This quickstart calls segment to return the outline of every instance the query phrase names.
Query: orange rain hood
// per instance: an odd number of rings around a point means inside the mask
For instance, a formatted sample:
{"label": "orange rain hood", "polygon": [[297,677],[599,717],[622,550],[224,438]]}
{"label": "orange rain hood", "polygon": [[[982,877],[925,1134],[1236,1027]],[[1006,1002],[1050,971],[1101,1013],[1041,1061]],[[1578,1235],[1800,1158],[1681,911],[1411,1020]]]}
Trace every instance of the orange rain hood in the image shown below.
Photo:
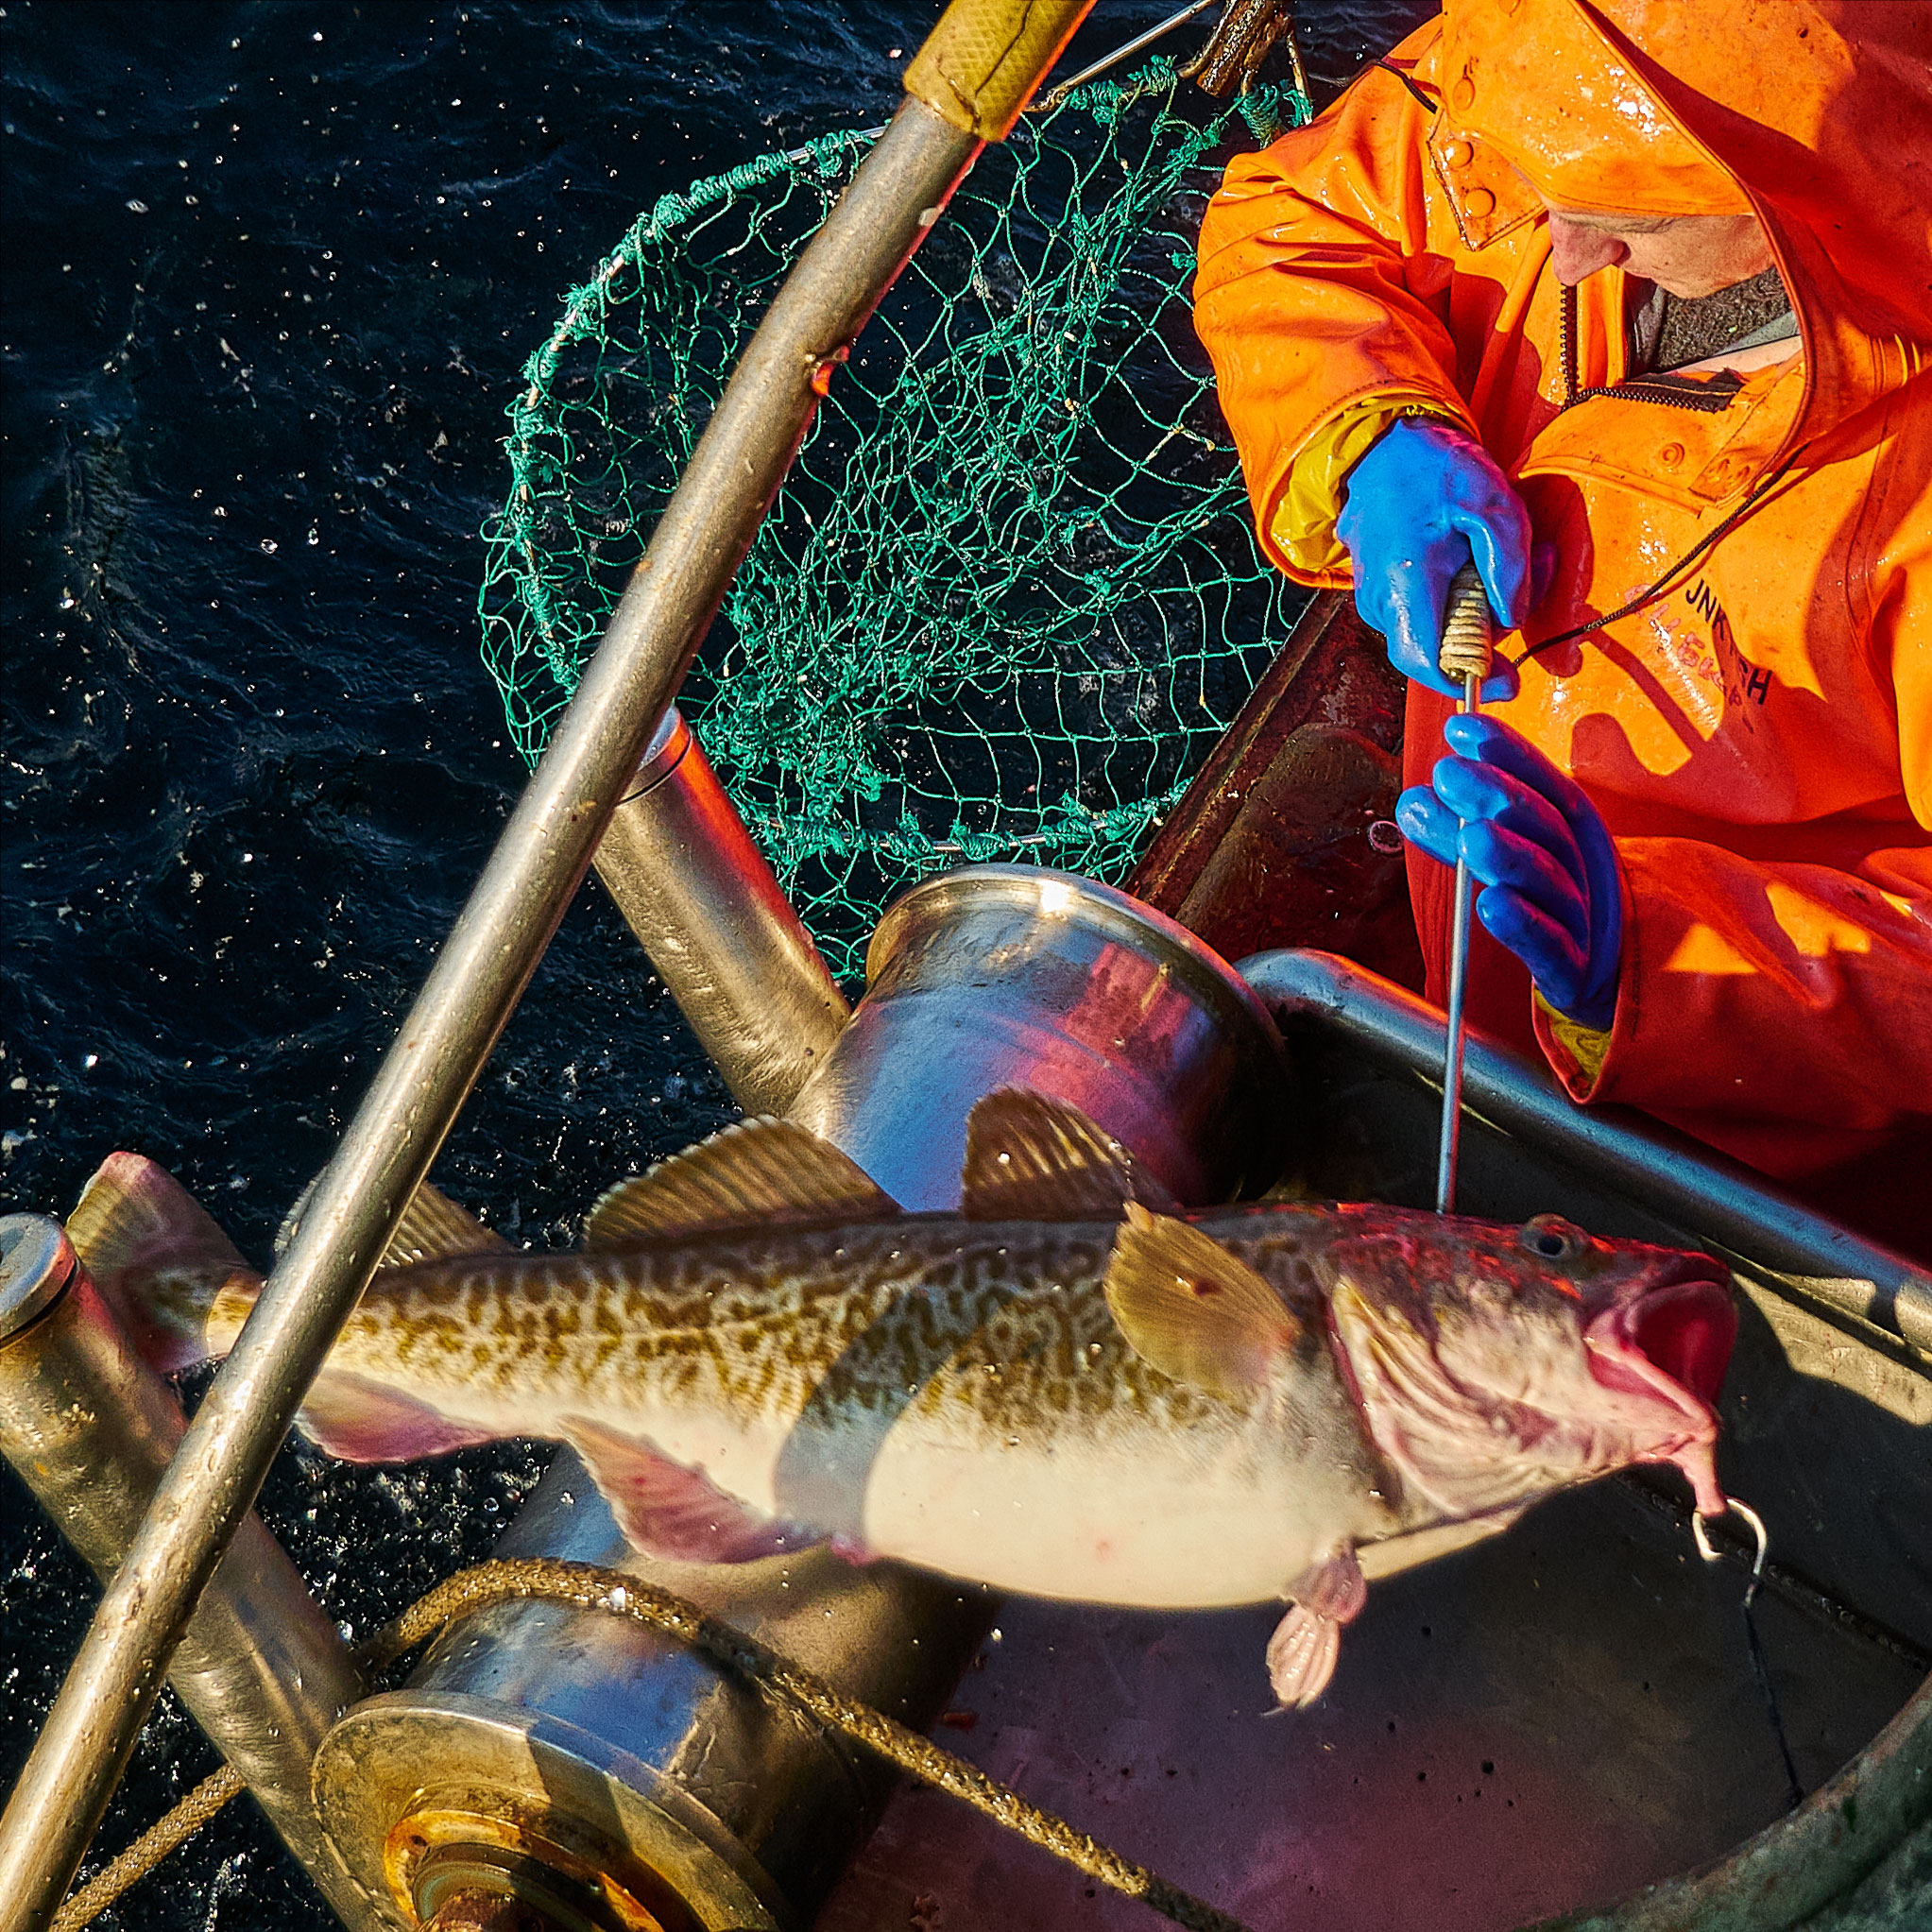
{"label": "orange rain hood", "polygon": [[1569,208],[1650,215],[1718,214],[1753,209],[1765,226],[1804,324],[1810,391],[1798,440],[1819,434],[1908,377],[1932,357],[1932,7],[1914,0],[1728,0],[1720,8],[1681,0],[1447,0],[1440,73],[1447,118],[1496,145],[1550,202]]}
{"label": "orange rain hood", "polygon": [[1689,137],[1572,0],[1452,0],[1445,12],[1442,70],[1447,110],[1455,124],[1489,140],[1550,203],[1570,209],[1668,217],[1749,213],[1751,202],[1734,178]]}

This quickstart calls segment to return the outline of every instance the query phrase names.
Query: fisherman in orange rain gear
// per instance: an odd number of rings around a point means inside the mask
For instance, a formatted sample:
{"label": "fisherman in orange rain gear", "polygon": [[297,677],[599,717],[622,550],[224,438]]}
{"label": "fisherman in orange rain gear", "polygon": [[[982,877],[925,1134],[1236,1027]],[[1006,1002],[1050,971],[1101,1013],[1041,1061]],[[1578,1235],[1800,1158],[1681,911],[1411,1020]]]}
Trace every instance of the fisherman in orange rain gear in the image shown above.
{"label": "fisherman in orange rain gear", "polygon": [[[1430,996],[1442,1000],[1458,841],[1481,882],[1469,966],[1470,1023],[1541,1052],[1577,1101],[1633,1103],[1923,1257],[1932,1246],[1932,8],[1870,0],[1454,0],[1315,122],[1233,163],[1204,221],[1196,307],[1268,556],[1300,583],[1348,586],[1411,681],[1400,822]],[[1435,656],[1448,578],[1472,554],[1502,624],[1493,710],[1460,721]]]}

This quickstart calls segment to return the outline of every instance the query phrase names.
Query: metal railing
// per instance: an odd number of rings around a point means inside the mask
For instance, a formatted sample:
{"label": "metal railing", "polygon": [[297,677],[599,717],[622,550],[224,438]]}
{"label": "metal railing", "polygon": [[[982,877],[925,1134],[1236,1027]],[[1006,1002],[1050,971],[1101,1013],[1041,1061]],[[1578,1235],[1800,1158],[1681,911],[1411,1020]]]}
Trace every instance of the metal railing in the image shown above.
{"label": "metal railing", "polygon": [[[1898,1338],[1922,1355],[1932,1356],[1932,1279],[1923,1268],[1803,1205],[1772,1182],[1659,1122],[1619,1107],[1580,1107],[1564,1093],[1545,1068],[1497,1043],[1471,1034],[1465,1048],[1462,1103],[1472,1115],[1646,1205],[1657,1216],[1781,1275],[1798,1293]],[[1259,954],[1241,963],[1240,972],[1284,1024],[1305,1016],[1318,1019],[1326,1031],[1438,1087],[1444,1075],[1445,1023],[1441,1010],[1356,963],[1323,951],[1295,949]]]}

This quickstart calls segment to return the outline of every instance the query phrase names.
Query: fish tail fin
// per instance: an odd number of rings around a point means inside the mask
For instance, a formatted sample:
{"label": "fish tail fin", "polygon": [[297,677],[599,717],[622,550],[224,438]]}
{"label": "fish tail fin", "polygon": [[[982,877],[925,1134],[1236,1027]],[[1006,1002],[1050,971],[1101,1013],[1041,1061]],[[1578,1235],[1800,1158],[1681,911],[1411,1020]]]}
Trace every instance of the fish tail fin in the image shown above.
{"label": "fish tail fin", "polygon": [[119,1151],[110,1155],[85,1188],[67,1224],[68,1234],[95,1288],[119,1318],[142,1359],[166,1375],[227,1350],[262,1284],[218,1225],[172,1176],[145,1156]]}

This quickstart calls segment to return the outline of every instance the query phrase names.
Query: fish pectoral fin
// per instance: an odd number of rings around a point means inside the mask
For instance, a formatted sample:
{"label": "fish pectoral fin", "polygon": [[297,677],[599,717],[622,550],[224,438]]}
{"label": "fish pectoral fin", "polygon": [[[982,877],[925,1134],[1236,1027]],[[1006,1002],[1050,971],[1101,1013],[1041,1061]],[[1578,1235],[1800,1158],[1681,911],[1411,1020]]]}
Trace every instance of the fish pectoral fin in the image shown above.
{"label": "fish pectoral fin", "polygon": [[1328,1685],[1337,1665],[1342,1627],[1359,1615],[1366,1600],[1366,1583],[1352,1548],[1346,1548],[1307,1569],[1291,1587],[1292,1604],[1272,1636],[1265,1655],[1273,1691],[1281,1706],[1299,1709],[1312,1703]]}
{"label": "fish pectoral fin", "polygon": [[736,1123],[694,1147],[607,1191],[591,1208],[585,1228],[586,1248],[603,1248],[711,1230],[809,1222],[871,1222],[895,1218],[902,1209],[844,1153],[801,1125],[769,1117]]}
{"label": "fish pectoral fin", "polygon": [[1023,1088],[1002,1088],[982,1098],[969,1113],[962,1183],[962,1214],[973,1221],[1042,1220],[1113,1220],[1131,1200],[1165,1212],[1176,1206],[1170,1194],[1121,1143],[1108,1136],[1079,1108]]}
{"label": "fish pectoral fin", "polygon": [[168,1375],[208,1358],[207,1316],[226,1287],[251,1297],[261,1283],[226,1235],[180,1184],[150,1158],[127,1152],[112,1153],[87,1184],[65,1227],[75,1250],[102,1298],[113,1308],[144,1361]]}
{"label": "fish pectoral fin", "polygon": [[360,1463],[413,1461],[493,1440],[502,1432],[453,1419],[428,1403],[353,1372],[325,1369],[311,1386],[297,1418],[299,1428],[324,1452],[339,1460]]}
{"label": "fish pectoral fin", "polygon": [[571,1416],[562,1420],[558,1432],[581,1457],[627,1540],[641,1554],[676,1561],[733,1564],[802,1548],[818,1539],[796,1524],[765,1515],[720,1489],[703,1472],[667,1458],[648,1439],[627,1435],[588,1417]]}
{"label": "fish pectoral fin", "polygon": [[1293,1345],[1301,1325],[1265,1278],[1201,1229],[1130,1203],[1105,1274],[1104,1291],[1108,1306],[1128,1342],[1146,1362],[1162,1374],[1228,1400],[1245,1399],[1262,1386],[1275,1359]]}

